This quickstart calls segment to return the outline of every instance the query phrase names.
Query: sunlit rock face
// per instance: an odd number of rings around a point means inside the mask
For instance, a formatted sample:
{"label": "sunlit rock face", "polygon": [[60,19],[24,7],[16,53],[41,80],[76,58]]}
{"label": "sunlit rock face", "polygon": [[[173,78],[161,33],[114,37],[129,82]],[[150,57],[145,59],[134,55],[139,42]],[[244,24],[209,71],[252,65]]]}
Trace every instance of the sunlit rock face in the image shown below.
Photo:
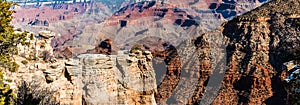
{"label": "sunlit rock face", "polygon": [[66,66],[67,70],[76,83],[82,90],[83,94],[84,102],[88,104],[151,104],[156,104],[154,97],[154,93],[156,88],[156,83],[155,74],[151,64],[152,56],[150,52],[145,52],[139,51],[136,53],[126,53],[119,51],[118,55],[91,54],[87,54],[79,55],[78,60],[74,59],[71,64],[77,64],[75,65]]}

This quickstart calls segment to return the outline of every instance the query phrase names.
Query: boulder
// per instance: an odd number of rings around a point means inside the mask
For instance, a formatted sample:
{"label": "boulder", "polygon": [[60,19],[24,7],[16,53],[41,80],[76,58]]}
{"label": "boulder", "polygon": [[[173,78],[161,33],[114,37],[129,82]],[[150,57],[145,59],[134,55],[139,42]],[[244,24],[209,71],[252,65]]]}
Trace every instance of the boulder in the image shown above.
{"label": "boulder", "polygon": [[39,34],[40,37],[47,39],[51,38],[55,36],[55,33],[54,33],[50,31],[40,31]]}

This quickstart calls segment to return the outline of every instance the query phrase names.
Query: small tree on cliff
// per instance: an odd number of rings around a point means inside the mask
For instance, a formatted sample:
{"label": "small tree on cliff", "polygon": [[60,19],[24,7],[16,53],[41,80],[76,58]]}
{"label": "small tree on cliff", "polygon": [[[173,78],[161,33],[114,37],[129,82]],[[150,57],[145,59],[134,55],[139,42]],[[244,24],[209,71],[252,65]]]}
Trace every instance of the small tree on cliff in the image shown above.
{"label": "small tree on cliff", "polygon": [[0,65],[5,68],[9,69],[10,71],[14,71],[18,69],[18,65],[14,62],[13,61],[11,56],[17,54],[17,45],[21,43],[21,44],[25,45],[26,44],[25,40],[26,40],[27,33],[24,33],[26,32],[20,34],[14,33],[13,26],[9,25],[12,20],[12,15],[15,11],[9,9],[13,6],[17,4],[10,2],[5,1],[7,0],[0,0]]}

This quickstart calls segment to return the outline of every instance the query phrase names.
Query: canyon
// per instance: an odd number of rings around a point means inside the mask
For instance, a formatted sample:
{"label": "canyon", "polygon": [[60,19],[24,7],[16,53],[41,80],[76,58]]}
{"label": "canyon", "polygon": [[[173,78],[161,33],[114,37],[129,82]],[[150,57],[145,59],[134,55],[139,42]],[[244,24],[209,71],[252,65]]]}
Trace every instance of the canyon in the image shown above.
{"label": "canyon", "polygon": [[[175,0],[165,0],[164,4],[153,1],[145,1],[129,4],[102,20],[98,23],[85,26],[77,26],[65,33],[64,29],[51,30],[49,27],[60,27],[61,23],[51,23],[46,29],[51,31],[36,31],[28,34],[28,39],[30,46],[19,46],[19,54],[13,57],[20,67],[17,72],[5,71],[5,78],[10,78],[13,82],[8,82],[14,91],[18,91],[18,86],[24,81],[34,81],[44,88],[55,91],[53,99],[61,104],[90,104],[94,105],[99,104],[153,104],[169,105],[176,104],[229,104],[266,104],[270,105],[277,104],[296,104],[298,94],[283,81],[289,75],[291,67],[299,64],[300,43],[299,32],[300,2],[296,0],[274,0],[266,3],[248,12],[238,9],[229,5],[240,2],[224,0],[220,3],[212,3],[212,0],[192,1],[181,3]],[[65,21],[61,22],[73,25],[79,20],[80,24],[93,23],[94,20],[80,20],[86,16],[93,17],[84,13],[82,16],[70,18],[73,22]],[[205,15],[197,12],[190,7],[212,9],[218,13],[210,12]],[[257,5],[267,1],[257,0]],[[38,27],[27,27],[28,30],[33,30]],[[208,2],[200,6],[199,2]],[[135,50],[133,46],[138,46]],[[33,34],[34,38],[30,38]]]}

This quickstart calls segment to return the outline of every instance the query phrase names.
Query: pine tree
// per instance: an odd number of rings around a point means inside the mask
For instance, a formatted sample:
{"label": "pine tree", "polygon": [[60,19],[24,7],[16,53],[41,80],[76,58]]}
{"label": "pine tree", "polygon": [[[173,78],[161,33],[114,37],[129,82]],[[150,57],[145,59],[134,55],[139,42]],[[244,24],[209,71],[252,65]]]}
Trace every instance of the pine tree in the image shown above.
{"label": "pine tree", "polygon": [[27,33],[24,33],[26,32],[20,34],[14,33],[13,26],[9,25],[12,20],[12,14],[16,11],[11,10],[10,8],[16,4],[14,3],[1,0],[0,1],[0,66],[1,66],[10,70],[11,71],[15,71],[18,69],[18,65],[14,62],[13,63],[12,55],[14,55],[18,53],[17,50],[17,45],[21,43],[21,44],[25,45],[26,44],[25,40],[26,40]]}
{"label": "pine tree", "polygon": [[15,97],[12,90],[8,84],[5,84],[3,76],[3,70],[1,69],[2,67],[11,71],[16,71],[18,68],[18,64],[13,61],[12,56],[18,53],[17,50],[17,46],[18,44],[22,44],[24,45],[26,44],[25,40],[26,40],[27,33],[24,33],[26,32],[20,34],[14,33],[13,26],[9,25],[12,20],[12,14],[15,12],[9,8],[17,4],[14,3],[1,0],[0,1],[0,67],[1,65],[0,72],[0,105],[12,105]]}

